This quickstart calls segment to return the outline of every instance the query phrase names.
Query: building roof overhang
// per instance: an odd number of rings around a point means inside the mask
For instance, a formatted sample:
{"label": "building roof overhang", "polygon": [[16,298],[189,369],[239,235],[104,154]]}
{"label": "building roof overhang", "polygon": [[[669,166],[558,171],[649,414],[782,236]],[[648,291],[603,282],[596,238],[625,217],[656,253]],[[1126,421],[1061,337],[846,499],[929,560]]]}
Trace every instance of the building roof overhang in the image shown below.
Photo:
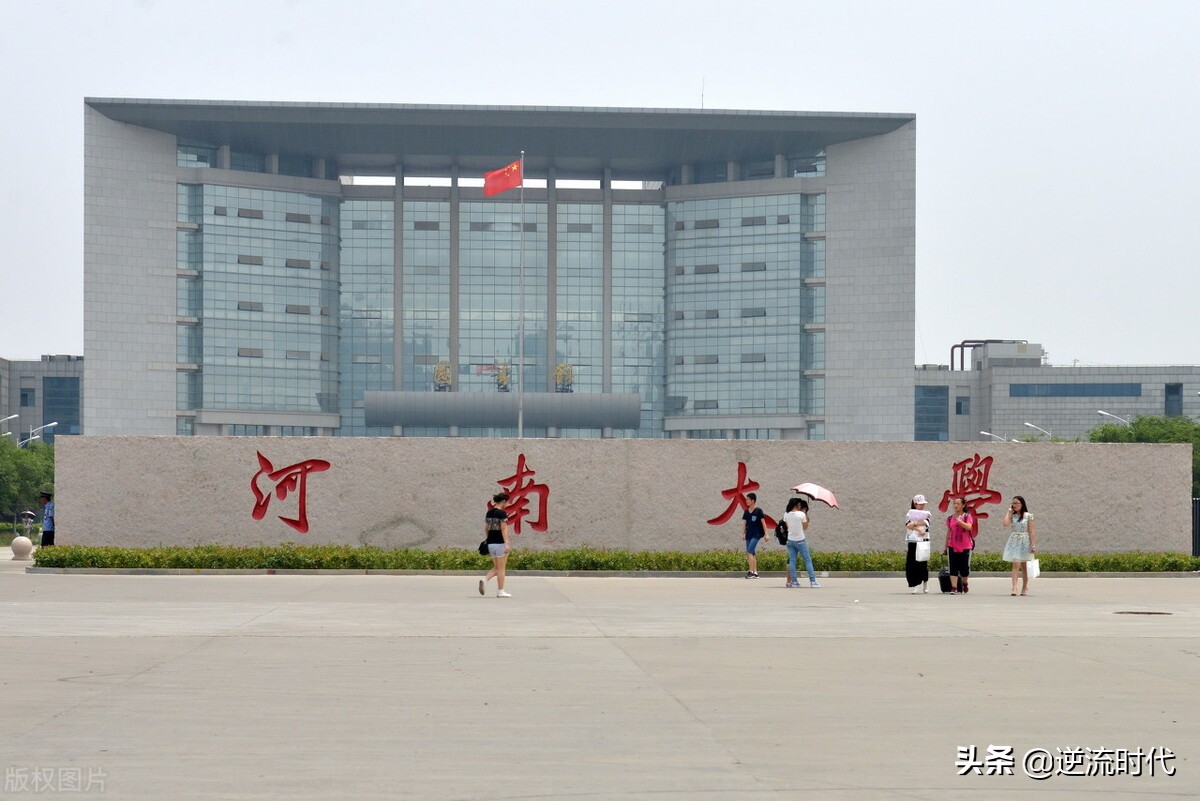
{"label": "building roof overhang", "polygon": [[777,154],[794,155],[813,153],[833,144],[889,133],[915,120],[914,114],[735,110],[270,102],[145,99],[87,98],[84,103],[110,119],[175,135],[180,138],[255,152],[303,154],[336,158],[340,165],[385,170],[400,162],[408,173],[443,172],[452,166],[475,172],[496,168],[526,152],[527,174],[536,175],[553,163],[560,177],[592,177],[609,168],[615,178],[643,179],[666,175],[671,169],[685,163],[769,160]]}

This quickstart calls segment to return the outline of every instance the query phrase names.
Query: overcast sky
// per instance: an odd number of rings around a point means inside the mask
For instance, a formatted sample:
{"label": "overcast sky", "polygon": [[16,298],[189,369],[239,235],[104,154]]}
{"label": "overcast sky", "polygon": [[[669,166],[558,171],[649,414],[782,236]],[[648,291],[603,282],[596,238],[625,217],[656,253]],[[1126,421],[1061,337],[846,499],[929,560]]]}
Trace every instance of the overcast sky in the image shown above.
{"label": "overcast sky", "polygon": [[947,363],[950,345],[967,338],[1017,338],[1044,344],[1054,364],[1199,364],[1196,309],[1200,296],[1200,1],[930,2],[631,0],[532,2],[219,2],[69,2],[0,0],[0,177],[0,358],[84,352],[82,243],[83,101],[84,96],[312,101],[662,107],[699,107],[713,108],[915,113],[917,117],[917,318],[913,361]]}

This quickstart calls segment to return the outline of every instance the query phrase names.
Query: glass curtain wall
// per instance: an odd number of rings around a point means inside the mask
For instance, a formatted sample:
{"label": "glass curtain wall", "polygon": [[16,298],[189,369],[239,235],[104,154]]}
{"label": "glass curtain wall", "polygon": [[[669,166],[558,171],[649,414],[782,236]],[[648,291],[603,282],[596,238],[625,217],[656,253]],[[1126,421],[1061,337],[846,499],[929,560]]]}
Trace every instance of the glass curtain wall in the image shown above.
{"label": "glass curtain wall", "polygon": [[[780,196],[711,199],[668,203],[667,213],[667,414],[697,416],[696,430],[705,430],[704,416],[792,414],[822,415],[824,410],[823,376],[812,373],[824,368],[824,331],[811,329],[824,323],[824,243],[805,236],[824,231],[824,196],[795,194]],[[756,428],[750,436],[763,436]]]}
{"label": "glass curtain wall", "polygon": [[374,436],[391,434],[391,427],[369,427],[365,425],[364,394],[367,390],[394,390],[394,329],[395,325],[394,284],[394,201],[353,199],[342,201],[340,221],[341,238],[340,337],[340,394],[341,426],[337,434],[347,436]]}
{"label": "glass curtain wall", "polygon": [[641,399],[641,426],[637,429],[617,429],[613,436],[640,437],[664,437],[663,418],[665,403],[665,277],[663,248],[665,215],[661,205],[614,204],[612,214],[612,392],[639,392]]}

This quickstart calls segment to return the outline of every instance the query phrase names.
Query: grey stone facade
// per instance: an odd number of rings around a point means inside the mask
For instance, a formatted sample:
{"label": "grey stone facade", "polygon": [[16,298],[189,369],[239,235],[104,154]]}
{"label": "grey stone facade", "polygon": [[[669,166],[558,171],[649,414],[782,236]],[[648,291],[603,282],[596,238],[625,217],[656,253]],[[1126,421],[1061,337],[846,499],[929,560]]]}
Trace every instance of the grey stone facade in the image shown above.
{"label": "grey stone facade", "polygon": [[[1003,511],[1013,494],[1024,495],[1036,520],[1041,553],[1086,553],[1136,550],[1186,552],[1190,545],[1191,446],[1139,445],[865,442],[797,442],[408,438],[92,437],[64,438],[57,451],[59,542],[131,546],[222,544],[333,543],[400,548],[474,547],[481,538],[485,504],[517,470],[522,455],[527,472],[521,483],[546,485],[546,532],[531,530],[540,515],[541,495],[530,490],[523,532],[514,539],[518,547],[540,549],[586,545],[637,550],[698,550],[741,546],[740,507],[721,526],[708,523],[728,512],[740,464],[745,465],[743,491],[756,490],[765,512],[780,516],[793,485],[810,480],[835,491],[841,511],[814,504],[809,538],[814,551],[900,550],[903,546],[905,513],[915,492],[928,496],[933,511],[950,491],[966,490],[968,501],[987,493],[978,549],[995,552],[1004,547]],[[303,533],[280,518],[299,519],[299,481],[287,486],[287,474],[265,474],[320,459],[304,478],[308,531]],[[257,520],[255,504],[265,501]]]}

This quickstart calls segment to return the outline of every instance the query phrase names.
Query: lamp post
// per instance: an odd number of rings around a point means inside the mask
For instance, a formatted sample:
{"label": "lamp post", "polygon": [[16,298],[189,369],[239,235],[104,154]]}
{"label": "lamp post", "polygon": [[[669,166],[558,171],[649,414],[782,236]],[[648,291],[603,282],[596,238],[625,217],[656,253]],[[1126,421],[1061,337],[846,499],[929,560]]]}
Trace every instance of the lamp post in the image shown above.
{"label": "lamp post", "polygon": [[990,437],[997,441],[1002,442],[1007,442],[1008,440],[1003,437],[994,434],[986,431],[981,430],[979,433],[986,436]]}
{"label": "lamp post", "polygon": [[17,447],[22,447],[32,441],[36,439],[41,439],[40,435],[34,435],[30,437],[22,440],[18,442]]}
{"label": "lamp post", "polygon": [[1024,422],[1023,425],[1032,429],[1034,429],[1046,435],[1052,439],[1053,436],[1051,432],[1041,428],[1029,422]]}
{"label": "lamp post", "polygon": [[7,422],[18,418],[20,414],[14,414],[0,419],[0,425]]}
{"label": "lamp post", "polygon": [[1114,414],[1112,414],[1102,410],[1097,410],[1097,414],[1115,419],[1126,425],[1130,425],[1130,421]]}
{"label": "lamp post", "polygon": [[30,433],[29,439],[33,439],[35,435],[44,430],[53,428],[57,426],[58,422],[57,421],[35,428],[31,428]]}

